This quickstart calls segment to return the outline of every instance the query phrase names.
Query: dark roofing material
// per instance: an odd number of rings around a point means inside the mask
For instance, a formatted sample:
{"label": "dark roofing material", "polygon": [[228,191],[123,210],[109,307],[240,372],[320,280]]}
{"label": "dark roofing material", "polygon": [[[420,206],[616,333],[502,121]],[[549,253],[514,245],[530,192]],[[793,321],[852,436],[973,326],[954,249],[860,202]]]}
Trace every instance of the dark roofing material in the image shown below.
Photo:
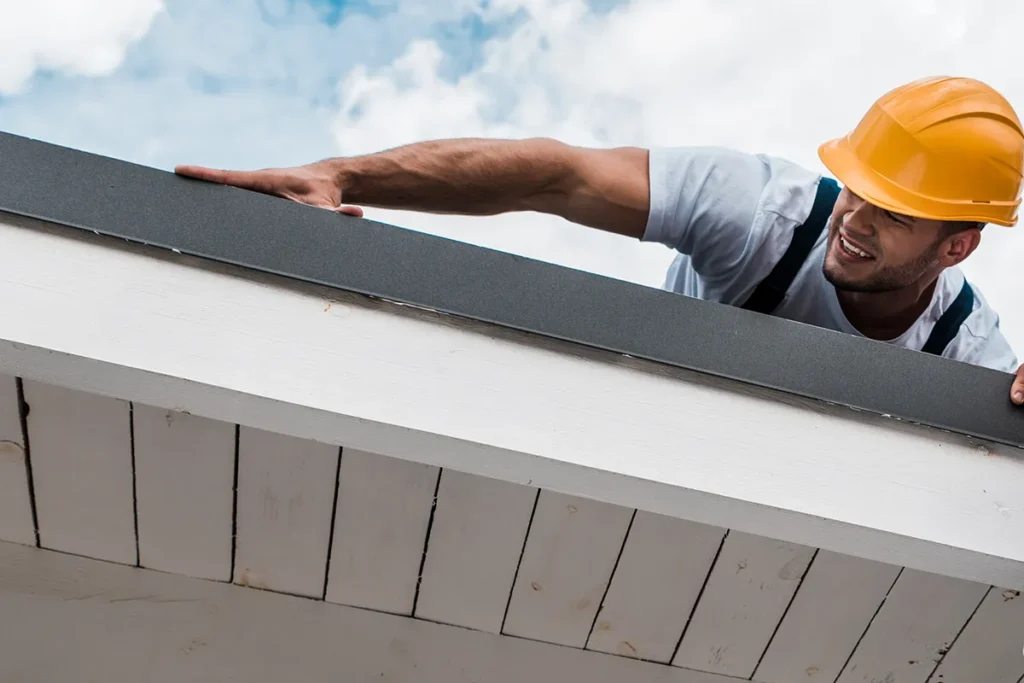
{"label": "dark roofing material", "polygon": [[1009,401],[1010,375],[831,331],[370,221],[351,218],[252,192],[180,178],[171,173],[0,132],[0,210],[341,289],[423,307],[723,377],[1024,448],[1024,412]]}

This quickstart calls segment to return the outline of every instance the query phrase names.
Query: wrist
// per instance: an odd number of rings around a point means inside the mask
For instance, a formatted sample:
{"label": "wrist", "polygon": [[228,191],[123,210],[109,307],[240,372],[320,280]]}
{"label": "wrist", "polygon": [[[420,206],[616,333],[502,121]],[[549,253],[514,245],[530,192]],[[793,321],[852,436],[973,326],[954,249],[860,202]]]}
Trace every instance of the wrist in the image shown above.
{"label": "wrist", "polygon": [[323,160],[317,163],[319,164],[332,183],[340,189],[348,189],[351,174],[350,165],[345,157],[336,157]]}

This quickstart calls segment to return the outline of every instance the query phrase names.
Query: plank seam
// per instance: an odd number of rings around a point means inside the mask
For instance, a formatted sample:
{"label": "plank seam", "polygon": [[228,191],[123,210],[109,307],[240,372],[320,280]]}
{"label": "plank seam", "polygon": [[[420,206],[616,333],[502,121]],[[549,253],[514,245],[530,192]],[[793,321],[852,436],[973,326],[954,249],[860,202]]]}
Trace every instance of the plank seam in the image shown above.
{"label": "plank seam", "polygon": [[934,666],[924,683],[931,683],[931,681],[944,659],[957,643],[962,634],[973,619],[993,589],[990,585],[979,602],[972,611],[967,619],[950,642],[940,654],[939,658],[935,662]]}
{"label": "plank seam", "polygon": [[528,541],[530,536],[535,515],[542,489],[538,488],[533,505],[524,537],[520,554],[509,590],[509,595],[506,604],[499,633],[504,635],[504,629],[518,577]]}
{"label": "plank seam", "polygon": [[880,601],[879,604],[861,635],[857,640],[833,682],[837,683],[842,676],[866,635],[870,630],[874,622],[900,578],[905,568],[901,567],[886,593]]}
{"label": "plank seam", "polygon": [[[242,590],[246,590],[257,591],[279,595],[287,596],[291,598],[297,598],[314,602],[328,604],[334,603],[325,603],[319,596],[301,593],[292,592],[287,590],[260,587],[247,584],[245,585],[232,582],[220,582]],[[374,612],[376,610],[371,610],[364,608],[352,607],[352,609],[363,609],[366,611]],[[206,579],[197,579],[201,581]],[[347,605],[343,607],[351,607]]]}
{"label": "plank seam", "polygon": [[786,606],[756,664],[747,680],[754,680],[757,672],[769,650],[804,583],[805,579],[818,555],[821,550],[816,548],[807,566],[801,576],[798,584]]}
{"label": "plank seam", "polygon": [[28,416],[30,407],[26,400],[22,377],[16,377],[16,386],[19,414],[19,420],[22,436],[23,454],[26,471],[27,483],[36,547],[41,549],[40,534],[35,491],[33,471],[31,461],[31,453],[28,423]]}
{"label": "plank seam", "polygon": [[622,542],[611,572],[601,598],[598,609],[595,613],[591,626],[584,644],[583,649],[589,649],[589,642],[592,636],[593,632],[602,612],[604,603],[613,581],[625,548],[637,513],[637,509],[634,509],[629,520]]}
{"label": "plank seam", "polygon": [[141,567],[141,561],[139,534],[138,511],[137,481],[136,470],[135,438],[134,421],[134,403],[129,401],[128,405],[129,409],[129,423],[130,455],[132,475],[133,520],[134,526],[135,550],[135,567]]}
{"label": "plank seam", "polygon": [[[675,671],[690,672],[699,676],[714,676],[714,683],[748,683],[746,679],[734,677],[727,674],[706,672],[688,667],[672,667]],[[580,651],[578,647],[561,643],[557,643],[517,634],[500,634],[502,638],[506,638],[529,642],[541,643],[552,648],[561,648]],[[650,660],[640,660],[635,657],[615,652],[607,652],[595,650],[582,650],[598,656],[624,659],[634,662],[642,662],[656,666],[665,667],[670,666],[666,663]],[[482,633],[477,629],[472,627],[425,617],[415,617],[419,621],[444,627]],[[350,609],[378,613],[378,610],[362,607],[344,605],[345,609]],[[313,599],[303,595],[283,594],[306,599]],[[244,589],[261,590],[267,590],[258,588],[246,587]],[[387,614],[395,614],[390,612],[383,612]],[[762,683],[757,680],[752,683]],[[1023,679],[1017,683],[1024,683]],[[327,603],[333,605],[336,603]]]}
{"label": "plank seam", "polygon": [[237,522],[238,500],[239,463],[240,447],[240,425],[236,424],[234,432],[234,465],[232,491],[231,548],[231,557],[229,573],[226,581],[229,583],[234,582],[237,542]]}
{"label": "plank seam", "polygon": [[424,569],[428,551],[437,505],[441,480],[444,470],[439,468],[435,483],[430,512],[428,516],[427,526],[424,539],[423,550],[421,555],[414,595],[413,603],[409,614],[415,616],[418,604]]}
{"label": "plank seam", "polygon": [[338,447],[335,481],[335,485],[329,533],[323,585],[322,600],[326,601],[328,588],[330,567],[333,548],[338,501],[340,493],[340,472],[341,462],[343,455],[343,447]]}
{"label": "plank seam", "polygon": [[724,533],[699,591],[678,639],[671,656],[667,662],[671,665],[676,658],[685,636],[691,623],[715,568],[730,532],[728,528]]}

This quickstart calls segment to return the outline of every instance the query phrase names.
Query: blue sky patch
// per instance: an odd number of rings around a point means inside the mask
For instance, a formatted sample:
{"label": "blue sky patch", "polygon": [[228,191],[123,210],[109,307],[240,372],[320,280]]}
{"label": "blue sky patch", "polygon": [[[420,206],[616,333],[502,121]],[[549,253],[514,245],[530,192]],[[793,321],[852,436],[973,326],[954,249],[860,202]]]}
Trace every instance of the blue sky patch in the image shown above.
{"label": "blue sky patch", "polygon": [[[479,63],[481,42],[511,27],[488,25],[465,13],[465,5],[457,0],[406,0],[402,3],[373,0],[199,0],[169,0],[143,39],[129,46],[122,64],[109,76],[89,77],[39,70],[19,93],[0,100],[0,130],[31,136],[132,161],[169,168],[184,157],[228,164],[266,164],[306,157],[318,158],[331,153],[330,112],[337,109],[341,79],[359,64],[372,70],[387,65],[404,53],[413,39],[436,39],[445,53],[444,76],[454,79]],[[288,144],[265,149],[261,141],[288,139]]]}

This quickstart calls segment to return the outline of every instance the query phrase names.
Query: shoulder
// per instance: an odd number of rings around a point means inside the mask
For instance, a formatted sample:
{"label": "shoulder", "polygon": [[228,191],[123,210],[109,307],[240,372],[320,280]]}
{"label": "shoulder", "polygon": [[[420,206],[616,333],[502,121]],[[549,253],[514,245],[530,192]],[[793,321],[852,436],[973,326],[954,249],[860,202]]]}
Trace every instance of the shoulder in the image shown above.
{"label": "shoulder", "polygon": [[651,209],[643,241],[663,244],[687,256],[686,265],[700,278],[702,297],[725,303],[735,303],[743,299],[771,269],[786,250],[796,227],[806,221],[813,206],[821,175],[783,157],[762,153],[748,153],[724,147],[667,147],[652,149],[650,153]]}
{"label": "shoulder", "polygon": [[805,220],[810,211],[821,175],[782,157],[761,153],[749,153],[725,147],[657,147],[649,149],[650,211],[643,241],[660,243],[686,254],[709,250],[715,252],[738,250],[749,257],[764,242],[768,234],[789,229]]}
{"label": "shoulder", "polygon": [[687,204],[699,199],[706,204],[723,208],[739,205],[756,210],[772,212],[793,220],[804,220],[808,212],[821,174],[783,157],[765,153],[750,153],[727,147],[709,146],[684,146],[680,147],[655,147],[650,149],[649,168],[652,198],[671,205]]}
{"label": "shoulder", "polygon": [[[973,295],[973,303],[971,312],[961,325],[956,335],[944,352],[942,356],[1006,372],[1015,372],[1019,364],[1015,353],[1000,329],[1000,317],[990,304],[979,286],[969,282]],[[935,298],[941,301],[940,307],[943,312],[952,304],[966,280],[965,276],[958,267],[945,273],[941,281],[942,289]]]}

